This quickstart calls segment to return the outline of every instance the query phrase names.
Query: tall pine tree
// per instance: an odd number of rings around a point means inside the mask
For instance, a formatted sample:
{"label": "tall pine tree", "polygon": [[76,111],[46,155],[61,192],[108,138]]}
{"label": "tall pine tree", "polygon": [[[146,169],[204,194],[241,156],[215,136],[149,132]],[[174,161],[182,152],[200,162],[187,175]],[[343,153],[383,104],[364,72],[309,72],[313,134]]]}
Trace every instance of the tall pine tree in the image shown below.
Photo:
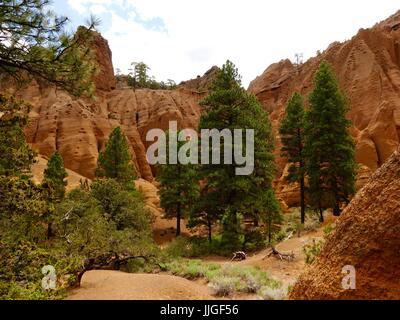
{"label": "tall pine tree", "polygon": [[[181,219],[188,216],[193,205],[199,194],[199,186],[197,177],[197,173],[193,164],[181,164],[178,157],[176,164],[171,164],[167,155],[166,164],[159,165],[157,175],[157,179],[160,183],[159,193],[160,197],[160,206],[165,209],[166,215],[169,218],[176,218],[176,236],[181,235]],[[167,141],[173,137],[177,137],[179,133],[172,134],[172,132],[167,132]],[[179,150],[185,142],[177,141],[177,146]],[[166,145],[166,153],[169,154],[169,150]]]}
{"label": "tall pine tree", "polygon": [[101,177],[105,177],[114,179],[123,185],[133,187],[133,181],[136,177],[136,172],[132,162],[132,156],[130,152],[128,142],[120,127],[116,127],[112,132],[106,145],[105,150],[99,153],[98,160],[98,165],[96,171],[96,176]]}
{"label": "tall pine tree", "polygon": [[[230,165],[224,159],[224,147],[228,146],[228,150],[234,150],[234,145],[237,141],[226,139],[221,139],[220,154],[221,164],[202,164],[200,170],[200,178],[204,179],[206,192],[203,201],[208,202],[209,206],[220,216],[224,228],[223,238],[225,243],[235,249],[239,244],[240,227],[240,215],[252,215],[256,220],[258,216],[253,213],[260,211],[265,193],[271,190],[275,169],[273,153],[274,146],[271,126],[268,114],[264,111],[254,95],[247,93],[241,86],[241,79],[237,69],[232,62],[228,61],[217,74],[208,96],[201,103],[205,111],[200,120],[199,129],[216,129],[221,130],[228,129],[232,131],[236,129],[242,129],[244,135],[246,129],[254,130],[254,169],[250,175],[236,175],[235,169],[244,165],[238,164],[234,156]],[[248,146],[242,140],[242,154],[245,154]]]}
{"label": "tall pine tree", "polygon": [[47,209],[44,216],[47,222],[47,239],[51,238],[53,234],[52,229],[53,213],[54,213],[56,204],[60,203],[64,198],[66,189],[67,181],[65,180],[68,175],[64,167],[63,159],[61,155],[56,151],[51,157],[48,162],[47,167],[44,172],[44,178],[42,184],[42,189],[47,200]]}
{"label": "tall pine tree", "polygon": [[285,116],[280,125],[279,133],[281,138],[282,146],[281,150],[283,156],[287,158],[289,164],[288,175],[284,178],[289,182],[295,182],[299,183],[300,187],[301,224],[304,224],[305,220],[305,162],[303,150],[304,146],[304,136],[305,114],[302,96],[296,92],[293,95],[286,107]]}
{"label": "tall pine tree", "polygon": [[30,105],[22,101],[10,96],[4,94],[0,94],[0,175],[10,176],[29,175],[31,166],[34,162],[35,153],[31,149],[27,143],[25,137],[23,130],[24,126],[27,124]]}
{"label": "tall pine tree", "polygon": [[64,167],[63,159],[61,155],[56,151],[51,157],[48,162],[47,167],[44,172],[43,187],[49,190],[49,195],[50,199],[56,201],[60,201],[64,198],[66,189],[67,181],[65,180],[68,175]]}
{"label": "tall pine tree", "polygon": [[309,98],[310,108],[306,115],[306,132],[305,151],[307,159],[307,173],[309,180],[309,192],[315,205],[320,211],[322,221],[322,207],[332,208],[335,216],[341,215],[341,204],[348,203],[351,197],[355,192],[356,165],[355,158],[355,147],[354,142],[348,131],[351,122],[345,118],[348,108],[346,98],[339,88],[334,71],[329,63],[322,62],[315,76],[315,87]]}

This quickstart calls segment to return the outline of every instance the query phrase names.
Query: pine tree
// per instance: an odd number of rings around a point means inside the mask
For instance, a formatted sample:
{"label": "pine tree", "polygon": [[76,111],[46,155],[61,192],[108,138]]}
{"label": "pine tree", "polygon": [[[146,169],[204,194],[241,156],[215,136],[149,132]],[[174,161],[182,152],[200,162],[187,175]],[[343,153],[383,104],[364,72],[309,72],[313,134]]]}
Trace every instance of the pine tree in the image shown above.
{"label": "pine tree", "polygon": [[281,151],[283,156],[287,158],[289,164],[288,174],[285,178],[286,181],[291,182],[298,182],[300,186],[301,223],[304,224],[305,220],[305,162],[303,150],[304,146],[304,136],[305,114],[302,98],[300,94],[295,92],[286,107],[286,111],[285,116],[280,125],[279,133],[280,133],[282,145]]}
{"label": "pine tree", "polygon": [[99,153],[98,160],[98,165],[96,171],[96,177],[105,177],[114,179],[123,185],[133,187],[133,181],[136,177],[135,169],[132,163],[132,156],[130,152],[128,142],[120,127],[116,127],[111,133],[104,151]]}
{"label": "pine tree", "polygon": [[260,218],[264,222],[265,222],[268,228],[268,243],[271,244],[273,235],[278,228],[275,227],[275,224],[279,224],[283,222],[283,217],[281,213],[281,209],[278,201],[273,190],[274,189],[270,189],[262,195],[263,197],[260,202],[262,206],[261,210],[262,214]]}
{"label": "pine tree", "polygon": [[[198,197],[199,189],[197,173],[193,164],[181,164],[178,157],[177,164],[170,164],[167,155],[166,163],[158,167],[157,179],[160,183],[159,194],[161,207],[165,209],[166,216],[170,218],[176,218],[176,236],[179,236],[181,232],[181,219],[188,216],[191,208]],[[170,137],[179,135],[179,133],[173,134],[169,131],[166,136],[168,141]],[[185,143],[178,140],[177,144],[178,150]],[[169,153],[168,147],[166,148],[168,155]]]}
{"label": "pine tree", "polygon": [[48,162],[47,167],[44,172],[44,178],[42,184],[42,189],[47,201],[47,209],[44,217],[47,222],[47,239],[50,239],[53,235],[52,229],[53,219],[53,215],[56,205],[64,199],[67,182],[65,179],[68,175],[64,167],[62,156],[56,151],[50,158]]}
{"label": "pine tree", "polygon": [[66,189],[67,181],[65,180],[68,175],[64,167],[63,159],[61,155],[56,151],[50,158],[48,162],[47,167],[44,172],[44,177],[43,181],[42,186],[49,191],[49,196],[50,200],[58,202],[64,198]]}
{"label": "pine tree", "polygon": [[152,81],[148,74],[148,71],[150,71],[150,67],[146,64],[143,62],[132,62],[131,65],[134,69],[129,69],[130,71],[128,79],[128,83],[133,89],[140,88],[145,88],[149,87]]}
{"label": "pine tree", "polygon": [[30,107],[28,104],[13,97],[2,94],[0,94],[0,175],[12,176],[27,175],[29,174],[31,166],[34,162],[35,153],[30,148],[26,141],[23,129],[28,120],[28,114]]}
{"label": "pine tree", "polygon": [[[224,231],[223,235],[224,241],[234,249],[239,243],[239,235],[241,231],[240,216],[254,213],[265,193],[271,190],[275,169],[273,152],[274,146],[271,125],[268,115],[262,108],[255,96],[248,93],[241,87],[241,77],[232,62],[228,61],[218,72],[209,95],[200,103],[204,108],[204,112],[200,120],[199,130],[215,128],[219,130],[227,129],[231,130],[236,129],[250,129],[254,130],[254,169],[250,175],[236,175],[235,168],[240,167],[236,160],[232,158],[232,164],[224,164],[225,160],[219,164],[202,164],[200,170],[200,178],[204,179],[207,192],[204,196],[203,201],[208,202],[223,223]],[[230,141],[221,140],[220,158],[224,159],[224,145]],[[228,149],[233,150],[235,141],[227,145]],[[247,147],[243,140],[243,146],[243,154]]]}
{"label": "pine tree", "polygon": [[219,200],[219,195],[215,192],[208,190],[208,186],[206,184],[200,191],[199,196],[194,203],[189,213],[189,227],[192,228],[203,225],[207,227],[208,233],[208,240],[211,245],[212,239],[212,235],[213,225],[218,222],[221,217],[223,213],[216,205]]}
{"label": "pine tree", "polygon": [[333,69],[327,62],[322,62],[315,76],[315,87],[309,98],[310,108],[306,115],[306,129],[305,152],[307,159],[307,173],[309,180],[309,192],[315,205],[320,211],[322,221],[322,207],[333,208],[334,215],[339,216],[341,204],[348,203],[355,191],[356,163],[354,158],[355,150],[354,142],[348,131],[351,122],[345,118],[348,107],[346,98],[339,88]]}
{"label": "pine tree", "polygon": [[68,35],[65,31],[68,21],[66,17],[57,16],[49,10],[50,0],[2,0],[0,4],[0,64],[3,75],[8,75],[19,83],[24,82],[33,78],[52,83],[77,95],[85,93],[89,94],[93,93],[92,77],[96,71],[96,66],[93,62],[93,54],[87,45],[92,39],[92,32],[98,23],[94,18],[89,23],[89,28],[80,27],[74,35]]}

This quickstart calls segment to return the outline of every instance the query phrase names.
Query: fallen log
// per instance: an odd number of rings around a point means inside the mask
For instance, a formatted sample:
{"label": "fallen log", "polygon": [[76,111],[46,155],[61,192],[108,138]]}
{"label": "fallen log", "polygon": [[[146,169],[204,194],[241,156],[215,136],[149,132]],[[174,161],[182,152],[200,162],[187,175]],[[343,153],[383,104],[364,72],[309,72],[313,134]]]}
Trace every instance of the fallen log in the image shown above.
{"label": "fallen log", "polygon": [[239,252],[234,252],[231,261],[237,260],[240,261],[245,260],[247,257],[246,253],[242,251],[237,251]]}
{"label": "fallen log", "polygon": [[295,256],[293,252],[289,253],[282,253],[277,250],[276,249],[275,247],[271,247],[270,251],[263,259],[267,258],[273,255],[281,260],[286,260],[290,262],[294,260]]}

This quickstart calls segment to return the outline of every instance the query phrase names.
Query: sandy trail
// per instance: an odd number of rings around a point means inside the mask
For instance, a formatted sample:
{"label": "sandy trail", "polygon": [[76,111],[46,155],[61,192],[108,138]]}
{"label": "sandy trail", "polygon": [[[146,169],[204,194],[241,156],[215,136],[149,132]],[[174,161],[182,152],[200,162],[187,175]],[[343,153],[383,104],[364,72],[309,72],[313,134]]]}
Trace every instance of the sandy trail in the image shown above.
{"label": "sandy trail", "polygon": [[213,299],[210,290],[207,286],[175,276],[155,274],[131,274],[117,271],[101,270],[93,270],[85,273],[83,277],[81,287],[72,291],[67,300],[202,300]]}
{"label": "sandy trail", "polygon": [[[118,271],[100,270],[85,272],[82,280],[81,288],[71,291],[68,299],[75,300],[103,300],[107,299],[124,300],[195,300],[214,299],[205,280],[192,281],[179,277],[163,274],[131,274]],[[214,262],[225,265],[241,265],[258,266],[272,277],[282,282],[284,286],[293,284],[306,267],[303,246],[316,238],[321,238],[323,234],[322,228],[317,231],[302,234],[299,238],[296,234],[289,239],[279,243],[276,247],[279,252],[293,252],[295,256],[294,262],[282,261],[273,256],[266,258],[268,250],[264,250],[255,254],[240,262],[231,262],[229,258],[219,257],[205,257],[201,260],[208,262]],[[175,238],[175,221],[163,219],[163,210],[159,207],[159,197],[155,185],[141,179],[136,181],[136,188],[144,194],[146,205],[154,213],[153,233],[156,243],[162,247]],[[234,295],[229,299],[253,299],[255,295]],[[187,235],[191,232],[185,227],[185,220],[182,224],[183,235]]]}
{"label": "sandy trail", "polygon": [[300,274],[304,271],[307,266],[305,262],[305,256],[303,252],[303,246],[312,242],[313,239],[321,239],[324,231],[320,230],[305,233],[298,237],[297,235],[276,245],[276,249],[280,252],[285,253],[294,253],[295,257],[293,261],[289,262],[285,260],[281,260],[275,256],[265,257],[269,253],[269,249],[263,250],[253,255],[249,255],[246,260],[238,262],[233,262],[228,259],[220,257],[207,257],[203,259],[204,261],[217,263],[225,265],[231,265],[256,266],[263,270],[274,279],[281,281],[284,286],[292,285],[297,279]]}
{"label": "sandy trail", "polygon": [[[162,274],[131,274],[118,271],[100,270],[93,270],[85,273],[82,280],[81,288],[72,291],[67,299],[74,300],[199,300],[216,299],[211,294],[211,290],[207,285],[205,281],[192,281],[179,277]],[[297,278],[304,270],[306,266],[302,247],[313,239],[322,237],[322,230],[306,233],[300,237],[296,236],[281,243],[276,246],[277,250],[284,252],[292,252],[296,255],[293,262],[282,261],[272,256],[267,258],[266,255],[268,251],[264,250],[256,254],[241,262],[232,262],[228,259],[219,257],[207,257],[202,260],[209,262],[213,261],[225,265],[241,265],[258,266],[272,277],[282,282],[283,286],[293,285]],[[230,299],[253,299],[253,296],[241,295]]]}

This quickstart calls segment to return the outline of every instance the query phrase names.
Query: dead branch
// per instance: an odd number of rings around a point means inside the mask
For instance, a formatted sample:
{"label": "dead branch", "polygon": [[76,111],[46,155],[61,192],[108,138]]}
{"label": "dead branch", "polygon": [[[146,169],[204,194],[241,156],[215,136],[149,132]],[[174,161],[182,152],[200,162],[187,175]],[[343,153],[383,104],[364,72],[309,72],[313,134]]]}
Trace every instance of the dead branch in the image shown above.
{"label": "dead branch", "polygon": [[277,248],[273,247],[272,247],[265,257],[264,256],[263,261],[266,257],[267,258],[273,255],[273,256],[278,258],[281,260],[285,260],[290,262],[294,260],[295,256],[293,252],[293,251],[290,253],[282,253],[275,249]]}
{"label": "dead branch", "polygon": [[247,257],[246,253],[242,251],[237,251],[239,252],[234,252],[231,261],[237,260],[240,261],[245,260]]}

